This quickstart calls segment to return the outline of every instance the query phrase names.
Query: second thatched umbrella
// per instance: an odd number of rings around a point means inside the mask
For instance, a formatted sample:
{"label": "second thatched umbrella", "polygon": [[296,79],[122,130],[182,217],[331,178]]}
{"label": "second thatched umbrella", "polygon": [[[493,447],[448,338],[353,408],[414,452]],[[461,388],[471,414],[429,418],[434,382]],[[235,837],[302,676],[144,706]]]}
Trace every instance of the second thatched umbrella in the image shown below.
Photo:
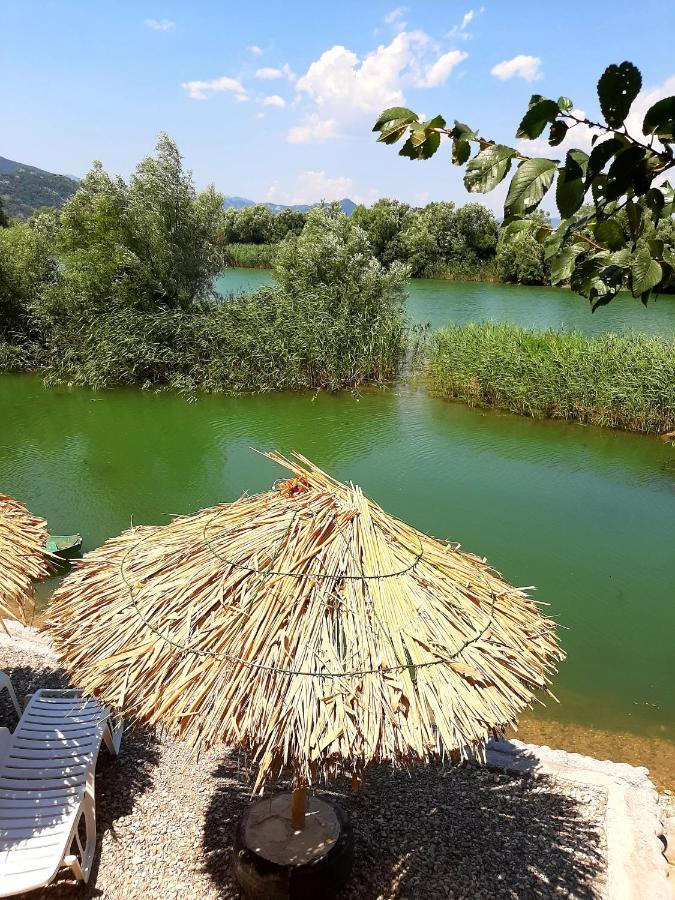
{"label": "second thatched umbrella", "polygon": [[49,620],[56,648],[76,684],[131,718],[160,725],[203,748],[220,742],[252,751],[258,768],[256,787],[290,766],[297,783],[310,784],[341,771],[359,773],[369,762],[389,760],[402,765],[440,755],[480,755],[488,738],[509,726],[546,683],[561,655],[553,623],[522,590],[509,586],[482,559],[427,536],[387,514],[356,487],[338,482],[300,456],[294,461],[267,454],[293,473],[271,491],[176,519],[165,527],[134,527],[85,556],[53,596]]}
{"label": "second thatched umbrella", "polygon": [[49,535],[46,521],[32,514],[25,506],[15,499],[0,493],[0,621],[6,618],[15,619],[27,624],[34,610],[33,581],[46,577],[54,571],[53,559],[45,549]]}

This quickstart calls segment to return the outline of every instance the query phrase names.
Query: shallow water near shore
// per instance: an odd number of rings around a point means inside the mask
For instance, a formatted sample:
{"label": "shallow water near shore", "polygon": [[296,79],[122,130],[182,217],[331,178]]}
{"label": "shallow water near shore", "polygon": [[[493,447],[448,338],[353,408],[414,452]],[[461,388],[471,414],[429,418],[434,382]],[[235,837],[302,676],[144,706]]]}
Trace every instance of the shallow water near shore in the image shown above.
{"label": "shallow water near shore", "polygon": [[[536,596],[563,627],[561,639],[568,655],[552,687],[560,703],[545,697],[547,705],[524,717],[521,737],[584,752],[592,734],[596,755],[619,760],[622,734],[636,737],[634,764],[646,764],[647,746],[675,746],[673,543],[675,532],[675,451],[656,438],[551,421],[537,421],[435,400],[411,387],[329,395],[204,396],[192,404],[170,392],[155,394],[134,389],[99,392],[67,387],[46,388],[37,376],[0,377],[0,490],[12,494],[48,520],[53,533],[82,532],[85,552],[133,523],[165,523],[169,517],[268,488],[283,472],[248,448],[299,450],[340,479],[353,479],[384,508],[428,533],[461,542],[465,549],[483,555],[515,586],[537,585]],[[660,784],[673,783],[675,776],[665,755]],[[43,603],[54,581],[40,588]]]}
{"label": "shallow water near shore", "polygon": [[[675,337],[675,295],[665,295],[650,302],[648,309],[627,293],[620,293],[611,304],[591,314],[588,301],[567,289],[494,283],[412,279],[407,284],[407,312],[413,322],[437,329],[451,322],[458,324],[483,321],[510,322],[525,328],[576,331],[591,336],[611,331],[621,333],[633,330],[669,338]],[[246,292],[273,282],[272,271],[232,268],[225,271],[216,281],[216,288],[222,294]]]}

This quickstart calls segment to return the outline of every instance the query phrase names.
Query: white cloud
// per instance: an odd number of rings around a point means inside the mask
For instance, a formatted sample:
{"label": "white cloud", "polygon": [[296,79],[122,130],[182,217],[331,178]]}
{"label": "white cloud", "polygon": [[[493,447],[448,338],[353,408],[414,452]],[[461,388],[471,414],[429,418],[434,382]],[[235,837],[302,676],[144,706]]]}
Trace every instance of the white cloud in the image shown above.
{"label": "white cloud", "polygon": [[210,92],[228,92],[234,94],[235,98],[238,102],[244,102],[248,100],[248,96],[245,89],[239,80],[229,77],[224,76],[210,81],[195,80],[182,83],[182,87],[187,91],[190,98],[196,100],[206,100]]}
{"label": "white cloud", "polygon": [[325,171],[319,171],[307,170],[297,175],[290,187],[283,189],[278,182],[274,182],[268,190],[266,199],[270,202],[290,205],[303,204],[312,204],[324,200],[329,201],[340,200],[348,196],[354,199],[354,187],[352,179],[347,176],[327,176]]}
{"label": "white cloud", "polygon": [[468,31],[468,27],[477,15],[481,15],[484,11],[484,7],[481,6],[478,10],[470,9],[464,14],[459,25],[454,25],[448,33],[448,36],[454,38],[464,40],[469,40],[473,35]]}
{"label": "white cloud", "polygon": [[418,82],[418,86],[427,88],[436,87],[444,83],[454,68],[469,55],[465,52],[457,50],[452,50],[440,56],[427,70],[422,80]]}
{"label": "white cloud", "polygon": [[263,119],[265,116],[266,115],[262,112],[258,112],[255,114],[255,118],[258,119]]}
{"label": "white cloud", "polygon": [[250,45],[246,48],[249,53],[255,56],[260,56],[263,51],[259,46],[255,45]]}
{"label": "white cloud", "polygon": [[461,22],[460,26],[460,30],[464,31],[468,26],[473,19],[475,15],[474,9],[469,9],[464,15]]}
{"label": "white cloud", "polygon": [[337,131],[337,124],[335,120],[330,118],[325,119],[321,119],[318,114],[312,114],[306,118],[304,124],[291,127],[287,134],[287,138],[288,142],[297,144],[315,142],[320,142],[336,135]]}
{"label": "white cloud", "polygon": [[263,100],[263,105],[282,108],[286,106],[286,101],[281,96],[277,95],[266,96]]}
{"label": "white cloud", "polygon": [[171,20],[167,19],[158,20],[156,19],[146,19],[144,23],[150,29],[157,31],[168,31],[174,28],[176,23]]}
{"label": "white cloud", "polygon": [[515,76],[519,77],[530,82],[537,80],[541,77],[541,59],[533,56],[520,54],[509,60],[506,60],[494,66],[491,70],[491,74],[502,80],[507,80]]}
{"label": "white cloud", "polygon": [[272,80],[286,78],[291,82],[295,81],[297,77],[287,62],[281,67],[263,67],[256,70],[255,77],[262,80]]}
{"label": "white cloud", "polygon": [[391,10],[384,18],[385,24],[390,25],[397,32],[401,32],[405,30],[407,23],[404,18],[405,15],[408,11],[408,7],[401,6]]}
{"label": "white cloud", "polygon": [[288,140],[295,143],[323,140],[345,131],[350,125],[389,106],[398,105],[405,101],[404,88],[409,85],[420,87],[434,87],[442,83],[453,69],[467,55],[457,50],[438,55],[438,48],[423,31],[398,33],[388,45],[381,45],[361,58],[351,50],[341,45],[336,45],[325,51],[297,81],[296,92],[313,106],[308,112],[304,122],[289,131]]}

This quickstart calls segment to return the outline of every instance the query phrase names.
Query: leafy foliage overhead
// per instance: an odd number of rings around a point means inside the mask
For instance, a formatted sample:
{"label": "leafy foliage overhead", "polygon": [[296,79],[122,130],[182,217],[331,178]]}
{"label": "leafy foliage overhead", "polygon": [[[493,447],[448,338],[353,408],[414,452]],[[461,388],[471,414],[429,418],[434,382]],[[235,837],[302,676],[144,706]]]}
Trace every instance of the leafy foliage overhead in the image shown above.
{"label": "leafy foliage overhead", "polygon": [[[624,124],[643,83],[640,72],[630,61],[608,67],[597,82],[598,98],[604,122],[593,122],[575,111],[571,100],[563,95],[556,101],[534,94],[515,134],[518,139],[535,140],[548,128],[548,144],[556,148],[581,124],[593,129],[591,154],[575,147],[568,150],[564,160],[526,155],[519,149],[480,137],[477,131],[456,120],[451,128],[440,114],[423,123],[414,111],[399,106],[385,110],[373,125],[380,142],[392,144],[405,138],[399,154],[413,160],[426,160],[438,151],[443,138],[452,142],[452,163],[465,167],[464,184],[469,192],[490,192],[512,172],[504,208],[503,239],[523,241],[525,229],[542,246],[555,283],[569,280],[573,289],[590,300],[593,310],[610,302],[621,288],[629,290],[646,305],[652,294],[675,286],[675,243],[672,219],[675,209],[675,191],[664,174],[675,166],[675,97],[667,97],[653,104],[644,117],[641,136],[630,134]],[[562,220],[557,228],[531,217],[555,182],[555,201]],[[472,158],[471,145],[478,147]]]}

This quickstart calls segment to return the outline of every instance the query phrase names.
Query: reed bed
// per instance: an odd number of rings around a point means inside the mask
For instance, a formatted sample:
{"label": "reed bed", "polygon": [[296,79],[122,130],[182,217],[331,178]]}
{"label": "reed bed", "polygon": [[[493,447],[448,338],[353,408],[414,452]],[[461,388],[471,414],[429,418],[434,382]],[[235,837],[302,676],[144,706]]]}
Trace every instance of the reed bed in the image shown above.
{"label": "reed bed", "polygon": [[388,760],[401,766],[438,756],[481,754],[488,736],[504,732],[546,683],[561,655],[554,624],[521,589],[512,588],[480,558],[425,535],[391,517],[353,485],[342,485],[299,455],[292,461],[266,453],[293,474],[268,492],[178,518],[164,527],[134,527],[84,556],[53,596],[47,623],[56,649],[75,684],[136,720],[157,725],[203,749],[220,742],[251,752],[258,767],[257,787],[289,765],[298,784],[310,784],[343,771],[359,774],[369,762]]}
{"label": "reed bed", "polygon": [[227,245],[225,252],[227,264],[231,266],[250,268],[269,269],[273,267],[278,244],[270,244],[232,243]]}
{"label": "reed bed", "polygon": [[355,389],[363,384],[387,382],[396,376],[406,348],[408,326],[400,303],[385,297],[379,307],[362,311],[330,307],[321,291],[292,296],[277,287],[263,287],[250,294],[227,298],[215,305],[204,305],[188,311],[164,310],[150,313],[124,309],[93,318],[80,316],[55,323],[49,348],[47,378],[89,385],[98,389],[131,383],[153,388],[170,387],[188,393],[199,391],[236,393],[312,389]]}
{"label": "reed bed", "polygon": [[0,557],[2,561],[0,568],[0,620],[4,625],[4,618],[18,619],[24,624],[28,623],[34,609],[33,592],[33,581],[46,577],[53,571],[51,556],[46,550],[46,543],[49,535],[46,521],[34,515],[19,501],[0,493]]}
{"label": "reed bed", "polygon": [[434,334],[430,341],[425,370],[426,381],[432,392],[448,399],[458,399],[473,405],[500,407],[525,415],[568,419],[631,431],[660,433],[675,429],[675,341],[634,333],[625,335],[607,334],[592,338],[575,333],[548,331],[529,331],[510,324],[479,323],[463,326],[451,325]]}

